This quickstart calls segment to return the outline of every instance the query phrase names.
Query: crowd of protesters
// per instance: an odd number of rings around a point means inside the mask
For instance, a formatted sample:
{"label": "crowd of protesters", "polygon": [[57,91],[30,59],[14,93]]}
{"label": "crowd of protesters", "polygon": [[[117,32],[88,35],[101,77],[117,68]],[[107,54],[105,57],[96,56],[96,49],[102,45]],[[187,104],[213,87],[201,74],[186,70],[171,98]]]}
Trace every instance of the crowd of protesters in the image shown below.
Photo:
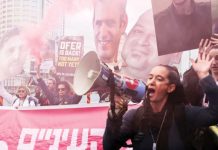
{"label": "crowd of protesters", "polygon": [[[199,54],[196,61],[191,60],[192,68],[185,73],[182,81],[179,73],[176,67],[169,66],[168,64],[162,64],[153,66],[149,63],[143,64],[143,68],[139,67],[141,72],[144,68],[150,65],[148,72],[142,72],[144,77],[137,77],[134,72],[133,76],[146,82],[147,90],[140,106],[136,109],[128,110],[128,100],[123,99],[122,95],[117,95],[113,96],[111,91],[99,92],[100,97],[109,97],[109,102],[113,97],[115,99],[115,106],[109,108],[105,131],[103,138],[103,146],[105,150],[114,150],[129,146],[134,149],[183,150],[188,149],[218,149],[217,145],[208,144],[206,140],[200,144],[207,144],[207,146],[203,145],[199,148],[199,144],[194,144],[193,132],[200,128],[218,124],[218,103],[216,100],[218,97],[218,37],[216,33],[211,39],[202,40],[199,45]],[[6,106],[11,106],[15,108],[26,107],[80,104],[82,96],[77,95],[73,90],[69,82],[60,78],[53,67],[49,74],[49,78],[44,78],[40,72],[40,64],[36,69],[36,74],[34,77],[34,92],[31,94],[27,84],[18,86],[17,90],[12,94],[7,91],[2,83],[0,85],[0,104]],[[95,32],[96,47],[100,60],[111,65],[117,64],[117,56],[120,38],[124,32],[128,21],[125,11],[119,11],[124,8],[126,4],[120,4],[116,2],[113,7],[111,0],[103,0],[96,3],[93,21],[93,25]],[[124,48],[130,48],[128,41],[135,48],[130,50],[135,53],[136,47],[140,53],[127,54],[132,58],[137,58],[132,63],[130,58],[126,59],[127,68],[131,66],[128,61],[135,67],[141,62],[137,55],[141,56],[140,51],[149,37],[154,37],[154,29],[143,29],[146,31],[152,30],[152,34],[143,31],[145,37],[143,42],[142,37],[134,34],[140,32],[137,28],[142,26],[149,22],[148,17],[149,12],[145,12],[129,34],[125,44]],[[7,51],[11,53],[10,61],[3,60],[5,67],[1,66],[3,74],[0,74],[0,80],[10,77],[14,75],[14,71],[16,67],[16,63],[10,64],[12,62],[18,62],[23,65],[24,57],[15,54],[23,49],[9,48],[15,51],[8,51],[7,47],[2,46],[3,51],[1,56],[4,58]],[[116,16],[115,23],[116,30],[119,34],[109,34],[109,32],[113,33],[109,21],[104,19]],[[120,14],[120,16],[113,15],[112,10],[101,18],[97,16],[107,9],[115,10],[113,12]],[[154,43],[154,48],[149,44],[146,45],[150,47],[152,52],[156,47],[154,38],[151,38],[151,43]],[[87,104],[91,97],[88,92],[87,97]],[[132,145],[125,144],[130,138]],[[142,40],[141,46],[137,46],[140,42],[138,38]],[[106,33],[101,26],[108,30]],[[16,36],[20,32],[14,32]],[[103,54],[105,51],[112,52]],[[115,9],[119,5],[123,6]],[[6,38],[4,42],[9,41]],[[107,29],[104,24],[108,25]],[[20,41],[17,45],[21,45]],[[145,53],[146,57],[149,54]],[[125,73],[124,66],[121,70],[123,69]],[[186,44],[181,46],[188,46]],[[7,74],[4,72],[8,70]],[[177,42],[182,43],[178,40]],[[17,68],[19,69],[22,65]]]}
{"label": "crowd of protesters", "polygon": [[[53,78],[49,78],[47,84],[47,86],[45,82],[42,78],[40,74],[40,70],[39,67],[38,67],[36,76],[38,85],[41,89],[42,91],[45,95],[46,104],[51,105],[59,105],[74,104],[78,104],[80,101],[82,97],[75,94],[71,88],[70,84],[66,81],[63,80],[63,81],[59,79],[57,75],[55,70],[54,70],[50,73]],[[45,101],[43,102],[44,103]]]}
{"label": "crowd of protesters", "polygon": [[[33,80],[31,84],[34,84],[32,85],[26,85],[18,86],[17,90],[16,90],[15,94],[12,94],[7,91],[2,83],[1,82],[0,89],[0,95],[2,99],[2,105],[5,106],[12,106],[16,108],[20,106],[26,107],[31,106],[42,106],[57,105],[78,104],[80,101],[82,97],[75,94],[72,89],[70,84],[65,80],[60,80],[60,79],[54,71],[50,71],[50,77],[46,79],[47,78],[42,78],[38,67],[36,75]],[[34,88],[32,94],[30,92],[29,86]]]}
{"label": "crowd of protesters", "polygon": [[[218,124],[217,111],[217,104],[216,100],[218,95],[217,77],[218,73],[218,63],[217,59],[218,53],[218,44],[217,35],[215,34],[210,39],[202,40],[199,44],[199,55],[196,61],[192,60],[192,67],[184,74],[183,83],[181,80],[178,70],[174,67],[166,65],[158,65],[151,70],[148,76],[146,83],[148,90],[142,105],[135,109],[127,110],[127,101],[121,97],[115,95],[115,107],[117,113],[113,114],[112,111],[112,107],[109,109],[106,129],[104,134],[103,143],[105,150],[114,150],[123,147],[133,147],[133,149],[189,149],[198,150],[217,149],[218,147],[214,142],[214,140],[208,130],[209,126]],[[125,144],[128,139],[131,139],[132,145]]]}

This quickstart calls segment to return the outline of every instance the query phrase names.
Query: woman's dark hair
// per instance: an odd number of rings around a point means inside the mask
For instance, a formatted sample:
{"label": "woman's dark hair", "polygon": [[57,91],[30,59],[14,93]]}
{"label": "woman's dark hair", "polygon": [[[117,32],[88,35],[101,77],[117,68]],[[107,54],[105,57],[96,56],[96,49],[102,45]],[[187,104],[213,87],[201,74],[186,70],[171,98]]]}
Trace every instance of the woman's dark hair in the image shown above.
{"label": "woman's dark hair", "polygon": [[[176,87],[174,91],[170,93],[169,94],[166,108],[167,106],[169,109],[169,111],[173,111],[171,110],[175,108],[176,104],[177,105],[186,103],[185,95],[183,86],[180,80],[180,76],[178,71],[176,67],[174,67],[166,65],[157,65],[167,69],[169,73],[168,74],[168,79],[170,84],[175,84]],[[152,124],[154,125],[156,121],[154,121],[159,119],[155,118],[154,117],[154,113],[153,115],[151,105],[148,98],[149,97],[145,97],[144,102],[143,100],[144,109],[142,113],[141,112],[142,117],[138,117],[141,118],[138,125],[135,126],[139,126],[139,130],[143,132],[148,132],[148,130]]]}
{"label": "woman's dark hair", "polygon": [[191,105],[196,106],[202,106],[203,96],[204,98],[204,93],[202,89],[199,84],[199,79],[197,75],[197,74],[192,67],[184,73],[183,78],[183,85],[186,98],[189,102]]}
{"label": "woman's dark hair", "polygon": [[165,65],[158,65],[164,67],[169,71],[168,77],[168,81],[169,79],[170,84],[175,84],[176,86],[175,90],[171,93],[169,94],[168,98],[168,102],[174,105],[176,104],[180,104],[182,103],[187,104],[187,101],[185,95],[184,88],[180,79],[180,76],[178,71],[176,67]]}
{"label": "woman's dark hair", "polygon": [[64,85],[66,89],[66,91],[69,95],[69,92],[71,92],[71,88],[70,84],[66,81],[61,81],[57,84],[60,85]]}

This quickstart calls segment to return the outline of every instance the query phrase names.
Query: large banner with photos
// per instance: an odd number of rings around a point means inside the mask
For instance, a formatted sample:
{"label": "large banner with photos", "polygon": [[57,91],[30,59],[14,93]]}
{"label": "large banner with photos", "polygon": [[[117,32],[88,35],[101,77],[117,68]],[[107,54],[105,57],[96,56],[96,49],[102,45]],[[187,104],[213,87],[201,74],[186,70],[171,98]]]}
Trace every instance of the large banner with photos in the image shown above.
{"label": "large banner with photos", "polygon": [[[45,73],[45,79],[50,76],[49,71],[50,67],[56,67],[61,79],[67,80],[67,76],[73,77],[75,70],[79,63],[82,57],[90,51],[95,51],[100,61],[113,66],[116,70],[117,74],[127,76],[131,78],[146,81],[148,75],[152,67],[160,64],[171,65],[179,65],[182,55],[185,57],[179,70],[186,70],[190,67],[189,60],[189,56],[184,55],[185,51],[198,48],[199,42],[201,38],[209,38],[214,32],[218,33],[218,0],[193,0],[180,2],[180,0],[65,0],[39,1],[9,1],[0,3],[0,8],[4,8],[10,10],[0,14],[0,70],[0,81],[7,81],[5,86],[14,89],[21,85],[27,85],[30,77],[36,76],[30,71],[34,71],[35,65],[41,64],[41,73]],[[102,150],[102,138],[106,122],[107,112],[108,107],[102,107],[97,107],[75,108],[71,107],[63,109],[60,105],[52,109],[36,109],[26,110],[0,109],[0,150],[12,150],[16,149],[21,150],[55,150],[59,149],[68,150]],[[49,41],[56,41],[56,47],[52,46]],[[104,93],[98,92],[100,101]],[[89,100],[83,97],[80,103]],[[86,62],[95,65],[94,62]],[[45,65],[43,69],[43,61]],[[69,80],[72,84],[73,80]],[[96,101],[96,97],[92,98]]]}
{"label": "large banner with photos", "polygon": [[[36,57],[36,61],[43,61],[48,58],[45,53],[49,40],[60,41],[59,46],[49,53],[57,52],[56,62],[53,63],[57,68],[59,74],[73,76],[75,69],[79,62],[79,58],[90,51],[96,51],[100,60],[106,63],[119,65],[120,72],[133,78],[145,80],[146,76],[153,66],[160,64],[171,64],[179,63],[182,51],[197,49],[201,38],[210,38],[212,33],[217,32],[218,26],[218,4],[217,0],[193,0],[189,1],[167,0],[136,0],[104,0],[57,0],[48,3],[47,1],[38,1],[34,2],[24,1],[22,5],[18,2],[12,5],[10,2],[1,4],[3,8],[12,7],[22,7],[17,10],[24,10],[28,12],[19,13],[15,11],[18,9],[11,9],[13,14],[17,14],[20,19],[12,18],[6,18],[6,20],[2,20],[2,28],[0,28],[0,36],[2,40],[0,43],[2,50],[0,54],[2,62],[9,62],[1,66],[3,74],[0,78],[5,79],[21,72],[30,73],[31,68],[22,68],[25,62],[28,50]],[[14,58],[10,60],[5,60],[10,56],[16,55],[16,51],[11,51],[10,48],[19,47],[19,61]],[[15,28],[21,26],[19,32],[8,33]],[[62,37],[78,37],[75,39],[62,40]],[[16,35],[20,43],[13,42]],[[35,6],[34,9],[25,8],[29,6]],[[43,6],[39,11],[38,6]],[[12,25],[7,20],[12,20]],[[53,58],[49,58],[52,61],[56,60]],[[13,70],[12,74],[7,71]],[[15,64],[8,63],[16,61]],[[50,57],[55,57],[51,53]],[[31,18],[30,21],[25,18]],[[18,46],[23,44],[26,46]]]}

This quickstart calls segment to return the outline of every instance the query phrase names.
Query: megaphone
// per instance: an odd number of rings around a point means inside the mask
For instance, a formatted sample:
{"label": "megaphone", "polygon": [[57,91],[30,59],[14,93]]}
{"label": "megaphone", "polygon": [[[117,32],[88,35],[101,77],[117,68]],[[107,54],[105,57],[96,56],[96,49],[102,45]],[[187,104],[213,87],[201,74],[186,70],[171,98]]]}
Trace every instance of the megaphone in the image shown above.
{"label": "megaphone", "polygon": [[114,77],[115,88],[115,92],[122,96],[123,97],[129,100],[129,99],[133,102],[138,103],[142,100],[145,94],[146,88],[146,86],[143,81],[135,79],[132,79],[128,77],[123,76],[113,72],[112,71],[105,63],[101,63],[95,51],[90,51],[83,57],[75,71],[74,78],[73,88],[76,94],[79,95],[83,95],[97,88],[101,88],[108,87],[109,85],[108,81],[109,81],[110,74],[112,73]]}

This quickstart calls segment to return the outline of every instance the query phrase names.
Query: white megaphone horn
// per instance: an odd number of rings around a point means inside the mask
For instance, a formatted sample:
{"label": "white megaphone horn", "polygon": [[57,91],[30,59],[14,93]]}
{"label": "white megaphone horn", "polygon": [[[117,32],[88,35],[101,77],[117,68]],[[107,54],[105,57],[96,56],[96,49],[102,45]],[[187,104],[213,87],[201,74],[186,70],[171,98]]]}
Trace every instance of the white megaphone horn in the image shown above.
{"label": "white megaphone horn", "polygon": [[[83,95],[95,89],[96,88],[109,86],[109,83],[108,83],[110,75],[112,72],[110,68],[105,64],[104,63],[100,63],[100,61],[95,51],[90,51],[83,57],[75,71],[73,86],[74,92],[78,95]],[[122,76],[118,74],[113,73],[115,86],[115,92],[127,99],[129,99],[134,102],[140,102],[143,98],[145,94],[146,88],[146,86],[143,81]]]}

